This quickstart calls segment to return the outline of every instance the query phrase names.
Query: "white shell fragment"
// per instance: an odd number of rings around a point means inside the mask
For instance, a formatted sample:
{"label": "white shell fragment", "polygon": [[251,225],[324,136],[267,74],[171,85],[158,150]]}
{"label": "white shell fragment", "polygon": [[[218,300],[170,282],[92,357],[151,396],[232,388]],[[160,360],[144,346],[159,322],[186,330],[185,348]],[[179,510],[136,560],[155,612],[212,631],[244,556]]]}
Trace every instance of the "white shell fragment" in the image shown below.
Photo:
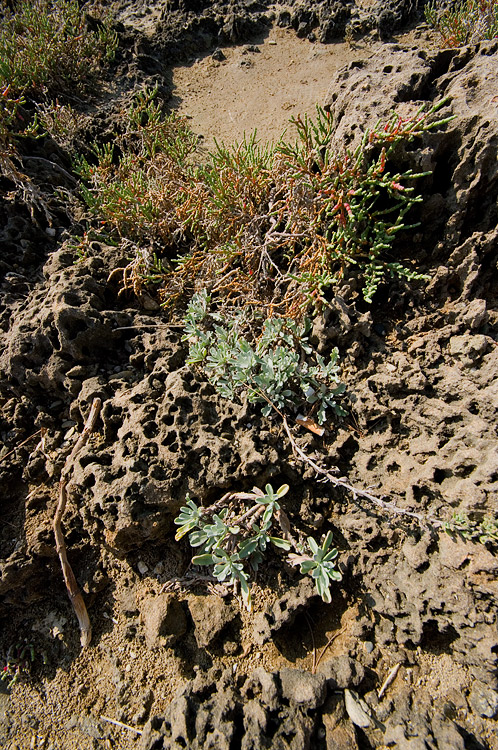
{"label": "white shell fragment", "polygon": [[345,707],[349,717],[354,724],[362,728],[367,728],[371,726],[371,721],[367,711],[370,710],[367,705],[355,692],[348,689],[344,689]]}

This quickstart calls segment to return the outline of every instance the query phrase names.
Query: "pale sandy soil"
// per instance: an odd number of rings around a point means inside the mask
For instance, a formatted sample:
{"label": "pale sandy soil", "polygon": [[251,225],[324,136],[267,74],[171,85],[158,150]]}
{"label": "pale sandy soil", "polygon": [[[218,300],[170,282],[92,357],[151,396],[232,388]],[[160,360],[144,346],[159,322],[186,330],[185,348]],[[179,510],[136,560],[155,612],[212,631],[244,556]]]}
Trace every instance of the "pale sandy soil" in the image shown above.
{"label": "pale sandy soil", "polygon": [[179,113],[190,117],[193,130],[204,137],[204,145],[210,151],[215,142],[233,143],[256,130],[261,142],[278,141],[287,127],[291,117],[305,114],[316,115],[316,106],[324,101],[330,79],[335,71],[349,62],[369,57],[379,47],[377,42],[362,41],[350,46],[344,42],[326,45],[297,38],[294,32],[274,27],[265,40],[254,44],[259,52],[249,51],[250,45],[222,49],[227,60],[219,62],[210,55],[192,62],[189,66],[177,67],[173,72],[174,93],[172,103]]}

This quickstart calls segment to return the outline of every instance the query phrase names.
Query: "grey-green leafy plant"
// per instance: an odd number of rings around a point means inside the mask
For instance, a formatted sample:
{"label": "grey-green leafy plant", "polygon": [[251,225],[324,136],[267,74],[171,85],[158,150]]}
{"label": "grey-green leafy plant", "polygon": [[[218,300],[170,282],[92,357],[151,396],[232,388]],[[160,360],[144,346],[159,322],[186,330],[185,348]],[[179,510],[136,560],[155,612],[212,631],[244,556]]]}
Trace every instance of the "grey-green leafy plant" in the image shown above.
{"label": "grey-green leafy plant", "polygon": [[[331,549],[332,535],[329,531],[321,547],[310,537],[304,542],[296,542],[290,531],[289,520],[279,503],[289,490],[288,485],[283,485],[276,491],[267,483],[264,492],[255,487],[251,493],[235,493],[227,495],[219,502],[209,508],[201,508],[189,497],[174,522],[179,528],[175,537],[177,541],[188,533],[190,545],[199,552],[192,559],[193,564],[203,566],[213,566],[213,575],[220,582],[227,582],[235,587],[239,586],[246,609],[251,610],[250,573],[257,571],[265,556],[271,546],[288,552],[292,547],[297,552],[289,556],[289,562],[301,565],[301,572],[312,575],[318,593],[326,603],[331,601],[330,586],[333,581],[340,580],[341,574],[334,568],[338,550]],[[286,538],[273,535],[272,529],[278,523]]]}
{"label": "grey-green leafy plant", "polygon": [[460,537],[469,541],[478,542],[495,549],[498,548],[498,519],[494,518],[486,517],[480,520],[473,520],[463,513],[455,513],[450,521],[444,522],[443,527],[444,531],[451,535]]}
{"label": "grey-green leafy plant", "polygon": [[193,296],[185,315],[183,340],[189,343],[188,365],[201,365],[209,380],[223,397],[233,400],[239,392],[246,391],[249,402],[262,404],[262,414],[267,417],[274,408],[279,412],[296,411],[306,408],[310,409],[320,425],[325,423],[329,410],[340,416],[347,414],[337,400],[345,392],[345,385],[339,381],[338,351],[335,347],[327,360],[313,350],[309,342],[310,323],[306,319],[302,325],[290,319],[278,318],[266,319],[260,337],[253,343],[242,334],[249,320],[242,311],[228,319],[209,312],[210,295],[204,290]]}
{"label": "grey-green leafy plant", "polygon": [[330,603],[331,599],[330,587],[332,582],[341,580],[341,574],[335,567],[335,561],[338,555],[338,550],[332,547],[332,532],[328,531],[320,547],[312,537],[308,537],[307,543],[311,554],[303,554],[290,556],[292,564],[296,565],[300,565],[300,571],[304,574],[309,573],[314,579],[317,592],[325,602]]}

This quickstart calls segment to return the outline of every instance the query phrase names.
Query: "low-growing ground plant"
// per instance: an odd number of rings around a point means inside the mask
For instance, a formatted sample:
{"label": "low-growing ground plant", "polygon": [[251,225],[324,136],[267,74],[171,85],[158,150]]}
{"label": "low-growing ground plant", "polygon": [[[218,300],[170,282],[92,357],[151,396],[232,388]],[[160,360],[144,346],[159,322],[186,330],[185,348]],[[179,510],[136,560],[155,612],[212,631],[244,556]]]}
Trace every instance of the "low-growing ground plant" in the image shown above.
{"label": "low-growing ground plant", "polygon": [[0,92],[0,175],[10,181],[14,189],[5,194],[8,199],[18,195],[23,203],[27,205],[32,215],[35,207],[41,210],[48,217],[48,209],[46,201],[40,190],[25,173],[18,149],[20,140],[38,138],[40,135],[36,118],[30,122],[24,113],[23,106],[25,102],[22,96],[15,97],[10,94],[10,87],[6,86]]}
{"label": "low-growing ground plant", "polygon": [[461,0],[451,3],[443,3],[439,0],[433,0],[425,5],[425,16],[428,23],[439,33],[443,45],[447,47],[456,47],[498,37],[498,0]]}
{"label": "low-growing ground plant", "polygon": [[460,513],[455,513],[451,519],[443,524],[442,529],[452,536],[457,536],[463,539],[480,543],[494,550],[498,550],[498,518],[485,517],[479,520],[470,519],[466,514]]}
{"label": "low-growing ground plant", "polygon": [[196,140],[183,119],[164,116],[150,91],[135,103],[122,136],[117,136],[117,150],[111,145],[96,147],[93,159],[80,160],[78,169],[85,182],[83,195],[94,216],[110,225],[119,237],[137,245],[141,258],[131,257],[124,285],[134,289],[151,278],[165,307],[184,306],[196,291],[208,287],[221,308],[251,304],[264,309],[266,314],[300,318],[309,306],[320,304],[328,290],[350,274],[360,278],[365,300],[370,303],[380,283],[391,277],[425,278],[417,269],[395,257],[395,241],[400,232],[411,228],[408,218],[411,209],[422,200],[416,189],[417,181],[428,174],[394,169],[392,158],[399,145],[420,137],[423,133],[448,122],[449,117],[438,121],[433,117],[443,103],[404,119],[394,114],[389,121],[366,132],[361,144],[352,152],[330,148],[334,125],[329,115],[319,109],[316,120],[297,118],[293,121],[297,135],[297,142],[261,147],[253,135],[231,149],[219,144],[204,164],[196,164]]}
{"label": "low-growing ground plant", "polygon": [[[195,150],[198,140],[187,127],[186,120],[175,115],[164,116],[154,91],[145,91],[137,96],[123,123],[123,133],[112,143],[94,144],[92,156],[76,158],[75,163],[76,171],[83,180],[82,195],[93,215],[104,222],[121,242],[134,244],[140,256],[133,275],[142,279],[144,284],[149,279],[155,250],[161,250],[163,257],[175,253],[183,239],[182,225],[178,217],[179,204],[189,198],[189,189],[194,184],[188,159]],[[161,279],[168,272],[165,267]]]}
{"label": "low-growing ground plant", "polygon": [[9,86],[13,95],[30,93],[32,97],[57,94],[87,87],[102,60],[113,58],[117,45],[117,36],[107,20],[99,23],[97,32],[90,30],[85,19],[85,14],[76,0],[20,0],[14,4],[14,11],[2,0],[2,17],[0,21],[0,87]]}
{"label": "low-growing ground plant", "polygon": [[[185,317],[183,338],[189,345],[188,365],[201,367],[213,385],[223,397],[232,400],[244,391],[249,402],[262,404],[262,415],[267,416],[272,412],[296,414],[308,409],[320,426],[324,424],[330,412],[341,416],[347,414],[339,402],[346,386],[339,380],[338,350],[334,347],[327,360],[315,351],[309,342],[310,322],[306,319],[298,325],[293,319],[279,318],[265,319],[258,337],[254,341],[257,322],[248,310],[238,312],[228,319],[217,313],[209,311],[210,298],[205,290],[195,294],[190,303]],[[243,336],[246,330],[250,339]]]}
{"label": "low-growing ground plant", "polygon": [[29,675],[35,658],[34,645],[21,643],[13,645],[8,649],[4,665],[0,669],[0,680],[6,683],[7,689],[11,689],[19,680],[23,676]]}
{"label": "low-growing ground plant", "polygon": [[35,111],[35,104],[41,105],[49,120],[52,107],[55,115],[60,114],[60,105],[52,104],[50,97],[87,89],[95,80],[95,75],[103,62],[114,57],[118,39],[107,20],[99,22],[97,31],[90,30],[85,19],[85,14],[76,0],[20,0],[11,8],[4,0],[0,0],[0,175],[10,181],[16,189],[6,194],[8,198],[16,195],[28,206],[32,214],[35,207],[42,210],[50,221],[47,198],[26,174],[21,153],[27,151],[24,145],[29,138],[41,138],[45,132]]}
{"label": "low-growing ground plant", "polygon": [[[228,493],[219,501],[208,508],[199,507],[189,496],[174,522],[179,528],[175,537],[177,541],[188,534],[190,544],[198,553],[191,559],[194,565],[213,567],[213,576],[219,581],[233,585],[235,590],[239,587],[246,609],[251,610],[250,576],[257,571],[271,547],[288,552],[294,550],[288,557],[288,563],[300,566],[301,573],[311,575],[314,580],[316,590],[325,602],[331,603],[330,585],[342,577],[336,566],[337,550],[332,547],[332,533],[328,532],[320,546],[312,537],[296,539],[291,534],[290,522],[280,503],[289,490],[288,485],[283,485],[275,492],[271,485],[267,484],[264,492],[255,487],[250,493]],[[276,526],[283,536],[274,536]]]}

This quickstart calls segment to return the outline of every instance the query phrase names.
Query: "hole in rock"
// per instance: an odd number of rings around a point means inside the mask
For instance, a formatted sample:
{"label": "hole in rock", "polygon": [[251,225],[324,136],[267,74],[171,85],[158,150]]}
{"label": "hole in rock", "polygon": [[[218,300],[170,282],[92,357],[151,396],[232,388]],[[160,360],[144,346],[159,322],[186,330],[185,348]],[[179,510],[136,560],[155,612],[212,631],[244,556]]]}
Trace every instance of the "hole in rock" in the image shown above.
{"label": "hole in rock", "polygon": [[475,470],[476,466],[472,464],[468,464],[466,465],[462,465],[457,468],[455,472],[457,476],[461,477],[462,478],[466,478],[470,476]]}
{"label": "hole in rock", "polygon": [[74,340],[77,336],[87,330],[88,326],[86,320],[76,319],[69,319],[67,322],[66,335],[68,340]]}
{"label": "hole in rock", "polygon": [[81,301],[77,294],[76,294],[72,292],[65,292],[63,296],[63,300],[66,305],[78,307],[81,305]]}
{"label": "hole in rock", "polygon": [[100,465],[106,466],[110,466],[112,463],[112,456],[104,453],[100,454],[90,453],[80,458],[80,463],[83,468],[93,463]]}
{"label": "hole in rock", "polygon": [[159,451],[157,444],[153,443],[149,443],[140,450],[139,457],[144,459],[148,459],[157,456]]}
{"label": "hole in rock", "polygon": [[451,476],[452,472],[451,471],[438,468],[437,467],[434,471],[433,480],[438,484],[442,484],[443,481],[450,476]]}
{"label": "hole in rock", "polygon": [[143,430],[144,436],[148,438],[152,438],[156,436],[158,433],[158,427],[155,422],[151,421],[149,421],[143,425]]}
{"label": "hole in rock", "polygon": [[161,443],[164,447],[168,447],[171,450],[175,452],[178,450],[177,439],[178,436],[176,431],[171,431],[164,438]]}
{"label": "hole in rock", "polygon": [[431,619],[424,623],[420,644],[421,648],[434,653],[450,652],[450,645],[459,637],[457,632],[453,626],[446,623],[438,623],[437,620]]}
{"label": "hole in rock", "polygon": [[[155,464],[150,468],[149,475],[152,478],[161,481],[165,481],[168,477],[168,473],[163,466],[159,465],[160,464]],[[172,472],[172,476],[174,476],[175,472]]]}
{"label": "hole in rock", "polygon": [[94,474],[91,474],[87,476],[83,482],[83,486],[86,488],[90,488],[94,486],[96,482],[96,480]]}

